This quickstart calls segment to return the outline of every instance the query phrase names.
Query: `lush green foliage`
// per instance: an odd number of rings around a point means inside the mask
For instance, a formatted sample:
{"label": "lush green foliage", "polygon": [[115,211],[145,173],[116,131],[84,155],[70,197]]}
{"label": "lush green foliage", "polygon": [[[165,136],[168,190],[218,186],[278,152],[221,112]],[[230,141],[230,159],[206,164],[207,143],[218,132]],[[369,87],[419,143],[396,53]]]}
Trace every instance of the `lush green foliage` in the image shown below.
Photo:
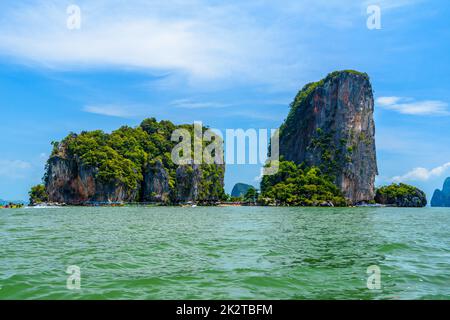
{"label": "lush green foliage", "polygon": [[274,204],[300,206],[307,206],[320,205],[325,202],[330,202],[336,206],[346,206],[346,201],[339,189],[335,185],[330,177],[322,173],[319,168],[315,167],[307,168],[302,165],[297,165],[293,162],[289,161],[280,161],[279,170],[277,174],[273,175],[264,176],[261,183],[261,191],[260,202],[267,204]]}
{"label": "lush green foliage", "polygon": [[376,190],[376,200],[382,200],[388,203],[392,203],[396,201],[396,199],[400,199],[415,196],[425,196],[424,192],[417,188],[413,186],[407,184],[401,183],[397,184],[393,183],[390,185],[381,187]]}
{"label": "lush green foliage", "polygon": [[396,184],[394,183],[390,185],[378,188],[376,192],[380,195],[385,196],[388,198],[395,198],[402,197],[415,193],[417,190],[417,188],[413,186],[406,184],[402,183]]}
{"label": "lush green foliage", "polygon": [[219,166],[204,164],[201,166],[202,172],[202,178],[200,181],[200,190],[199,199],[207,199],[212,198],[217,199],[224,200],[226,199],[226,195],[223,188],[223,178],[225,173],[224,170],[224,166]]}
{"label": "lush green foliage", "polygon": [[256,202],[258,198],[258,194],[257,190],[253,187],[250,187],[247,191],[244,196],[244,201],[249,202]]}
{"label": "lush green foliage", "polygon": [[426,195],[423,191],[413,186],[408,185],[403,183],[397,184],[394,183],[388,186],[385,186],[378,189],[376,191],[375,201],[382,204],[403,207],[421,207],[426,206],[427,202]]}
{"label": "lush green foliage", "polygon": [[[172,148],[179,142],[171,142],[171,135],[175,129],[184,128],[193,133],[193,125],[176,125],[169,121],[158,121],[154,118],[147,118],[137,127],[133,128],[128,126],[124,126],[108,134],[100,130],[92,131],[84,131],[78,135],[72,133],[60,142],[53,142],[53,155],[57,155],[63,152],[69,153],[61,156],[78,157],[84,165],[96,167],[98,171],[97,178],[105,182],[119,182],[123,184],[130,190],[134,189],[142,183],[146,166],[153,164],[157,161],[161,162],[169,175],[169,186],[172,192],[176,187],[176,170],[178,166],[172,162],[171,157]],[[222,196],[223,192],[223,187],[221,183],[224,168],[214,165],[202,164],[201,168],[204,176],[209,178],[209,180],[202,179],[202,197],[212,194]]]}
{"label": "lush green foliage", "polygon": [[45,189],[45,186],[41,184],[35,186],[33,186],[30,191],[29,194],[29,200],[30,204],[37,204],[45,202],[49,201],[48,200],[48,196]]}

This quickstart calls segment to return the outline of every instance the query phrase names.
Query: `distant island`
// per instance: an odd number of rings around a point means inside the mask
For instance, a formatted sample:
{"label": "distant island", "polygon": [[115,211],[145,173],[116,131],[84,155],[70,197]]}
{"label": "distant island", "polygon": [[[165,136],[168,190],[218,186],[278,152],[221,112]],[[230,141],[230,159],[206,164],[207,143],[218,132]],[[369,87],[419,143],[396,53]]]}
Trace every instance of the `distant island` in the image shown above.
{"label": "distant island", "polygon": [[431,206],[434,207],[450,207],[450,177],[448,177],[444,182],[442,190],[437,189],[435,190],[431,200]]}
{"label": "distant island", "polygon": [[234,198],[242,198],[245,196],[249,189],[254,188],[253,186],[248,184],[242,183],[236,183],[233,188],[231,193],[231,197]]}
{"label": "distant island", "polygon": [[378,173],[375,143],[374,103],[372,87],[367,74],[352,70],[331,72],[322,80],[305,85],[298,93],[291,104],[289,114],[279,130],[279,140],[280,148],[279,169],[276,174],[263,176],[259,192],[252,186],[238,183],[230,196],[224,193],[225,164],[193,164],[175,165],[171,159],[171,152],[175,145],[171,140],[171,134],[176,129],[182,128],[192,131],[193,125],[176,125],[169,121],[157,121],[153,118],[146,119],[136,128],[124,126],[108,134],[98,130],[76,134],[72,133],[60,142],[53,142],[53,150],[47,162],[44,184],[33,187],[30,192],[30,204],[45,202],[76,205],[123,203],[148,203],[169,204],[192,203],[210,205],[239,199],[247,204],[293,206],[343,206],[380,204],[396,206],[425,206],[427,202],[424,192],[414,187],[403,184],[384,187],[375,190],[375,177]]}
{"label": "distant island", "polygon": [[415,187],[403,183],[395,184],[395,183],[390,185],[379,188],[376,191],[375,201],[380,204],[391,206],[400,207],[423,207],[427,205],[426,194],[421,190]]}

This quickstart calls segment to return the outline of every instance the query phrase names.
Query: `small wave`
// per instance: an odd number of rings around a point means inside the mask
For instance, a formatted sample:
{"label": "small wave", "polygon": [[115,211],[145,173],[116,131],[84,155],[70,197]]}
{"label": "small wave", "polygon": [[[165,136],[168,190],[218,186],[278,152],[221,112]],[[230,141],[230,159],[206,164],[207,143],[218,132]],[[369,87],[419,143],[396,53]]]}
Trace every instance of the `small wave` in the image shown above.
{"label": "small wave", "polygon": [[27,206],[23,208],[26,209],[53,209],[57,208],[59,209],[63,207],[60,206]]}
{"label": "small wave", "polygon": [[397,250],[404,250],[411,249],[411,246],[407,244],[403,243],[388,243],[390,244],[385,244],[380,246],[379,250],[382,252],[389,252]]}

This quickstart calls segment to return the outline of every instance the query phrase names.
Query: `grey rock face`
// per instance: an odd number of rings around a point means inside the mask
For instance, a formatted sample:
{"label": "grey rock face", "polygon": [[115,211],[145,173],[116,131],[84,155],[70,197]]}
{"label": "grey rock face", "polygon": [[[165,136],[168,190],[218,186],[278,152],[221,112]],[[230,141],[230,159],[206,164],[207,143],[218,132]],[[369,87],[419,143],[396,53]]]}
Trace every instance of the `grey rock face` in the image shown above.
{"label": "grey rock face", "polygon": [[195,126],[187,125],[175,125],[169,121],[157,121],[153,118],[148,118],[143,121],[140,126],[133,128],[124,126],[108,134],[100,130],[90,131],[84,131],[79,134],[71,133],[61,141],[53,143],[53,148],[51,156],[47,163],[46,173],[44,177],[46,190],[50,202],[57,203],[77,204],[123,202],[148,202],[175,203],[179,201],[199,201],[208,203],[224,197],[223,183],[224,175],[224,165],[214,163],[209,165],[203,164],[198,166],[194,165],[179,167],[171,161],[170,154],[178,143],[170,139],[175,129],[193,130]]}
{"label": "grey rock face", "polygon": [[374,104],[372,88],[367,75],[352,71],[333,72],[320,82],[307,85],[299,92],[291,106],[291,112],[280,130],[280,155],[286,160],[304,164],[308,166],[317,166],[334,177],[335,183],[350,202],[355,203],[374,200],[374,185],[375,177],[378,173],[376,160],[375,135],[375,126],[373,118]]}
{"label": "grey rock face", "polygon": [[199,165],[183,165],[178,167],[176,171],[176,180],[177,184],[176,193],[176,200],[180,202],[194,201],[199,198],[199,194],[201,171]]}
{"label": "grey rock face", "polygon": [[138,193],[138,188],[131,190],[127,189],[123,184],[117,182],[109,183],[105,183],[101,182],[96,179],[97,169],[89,166],[85,166],[76,158],[67,159],[59,156],[54,156],[49,159],[48,165],[46,187],[50,202],[77,205],[84,204],[88,202],[129,202],[134,200]]}
{"label": "grey rock face", "polygon": [[223,191],[224,165],[219,165],[219,175],[215,169],[208,172],[208,165],[191,165],[179,166],[176,171],[176,179],[174,188],[170,189],[170,176],[159,160],[152,165],[148,165],[144,173],[142,186],[137,185],[134,189],[130,189],[120,182],[103,182],[97,178],[98,169],[90,166],[84,166],[78,158],[66,158],[63,154],[51,157],[48,162],[46,188],[49,198],[49,202],[58,203],[64,203],[72,205],[81,205],[91,203],[133,202],[138,201],[167,203],[172,202],[214,202],[220,200]]}
{"label": "grey rock face", "polygon": [[[212,202],[219,201],[223,195],[224,177],[224,172],[225,168],[224,165],[211,165],[205,164],[203,165],[192,164],[188,165],[182,165],[177,168],[176,173],[176,191],[175,198],[176,202],[187,202],[191,201],[198,202]],[[218,168],[211,171],[211,166],[215,166]]]}
{"label": "grey rock face", "polygon": [[143,190],[143,200],[147,202],[168,202],[170,193],[169,182],[169,175],[165,169],[160,161],[156,161],[155,165],[148,165],[146,171],[144,175]]}

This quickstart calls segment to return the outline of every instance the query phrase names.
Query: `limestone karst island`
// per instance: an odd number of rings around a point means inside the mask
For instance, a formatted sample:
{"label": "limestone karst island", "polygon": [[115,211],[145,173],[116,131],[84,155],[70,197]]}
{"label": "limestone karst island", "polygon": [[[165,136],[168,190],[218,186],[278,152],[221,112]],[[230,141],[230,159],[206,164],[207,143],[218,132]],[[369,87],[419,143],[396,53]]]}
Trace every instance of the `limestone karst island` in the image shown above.
{"label": "limestone karst island", "polygon": [[376,203],[389,206],[420,207],[427,204],[425,194],[417,188],[403,184],[375,188],[375,178],[378,173],[375,140],[374,101],[372,88],[368,74],[352,70],[332,72],[320,81],[307,84],[295,96],[286,119],[279,129],[280,159],[278,173],[263,176],[258,193],[254,188],[246,188],[245,192],[254,192],[251,196],[244,194],[227,195],[224,190],[225,164],[174,164],[171,158],[171,152],[177,143],[171,140],[172,131],[181,128],[193,131],[193,125],[176,125],[169,121],[158,121],[153,118],[146,119],[137,127],[124,126],[110,133],[105,133],[100,130],[70,134],[60,142],[53,142],[53,150],[47,162],[43,185],[36,185],[30,192],[30,203],[35,204],[44,203],[74,205],[98,205],[136,203],[145,203],[170,205],[190,203],[208,205],[221,205],[235,199],[246,205],[326,206],[372,205]]}

